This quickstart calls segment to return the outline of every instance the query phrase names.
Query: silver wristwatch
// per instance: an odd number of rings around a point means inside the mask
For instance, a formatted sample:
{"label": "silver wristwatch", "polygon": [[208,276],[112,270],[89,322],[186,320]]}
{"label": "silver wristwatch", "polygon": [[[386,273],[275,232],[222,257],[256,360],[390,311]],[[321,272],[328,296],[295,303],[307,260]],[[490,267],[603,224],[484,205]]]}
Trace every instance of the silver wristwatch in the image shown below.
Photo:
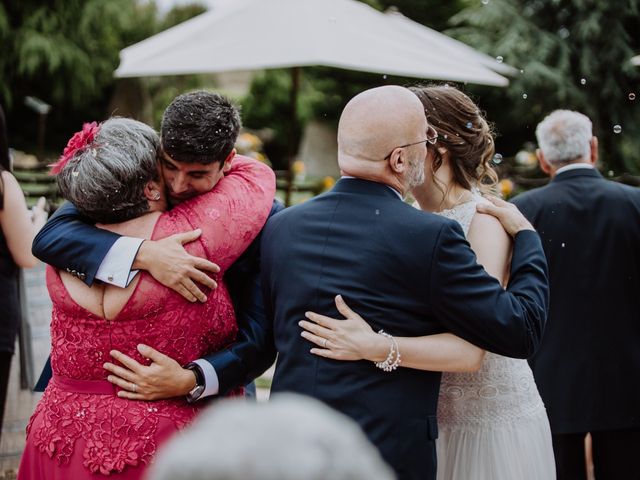
{"label": "silver wristwatch", "polygon": [[189,362],[184,368],[191,370],[194,374],[196,378],[196,384],[194,388],[186,395],[186,399],[188,403],[193,403],[197,401],[202,395],[205,389],[205,379],[204,374],[200,366],[193,362]]}

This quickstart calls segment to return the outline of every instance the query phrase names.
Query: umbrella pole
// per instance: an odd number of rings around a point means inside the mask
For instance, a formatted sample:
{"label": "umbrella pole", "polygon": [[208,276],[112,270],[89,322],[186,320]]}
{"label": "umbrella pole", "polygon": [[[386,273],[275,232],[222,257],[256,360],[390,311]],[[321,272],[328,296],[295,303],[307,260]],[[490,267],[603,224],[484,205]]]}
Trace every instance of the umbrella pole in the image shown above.
{"label": "umbrella pole", "polygon": [[298,137],[297,133],[299,125],[297,119],[297,102],[300,80],[300,67],[293,67],[291,70],[291,76],[292,84],[290,94],[290,128],[289,139],[288,158],[287,183],[285,198],[285,206],[290,206],[293,187],[294,177],[293,166],[298,146]]}

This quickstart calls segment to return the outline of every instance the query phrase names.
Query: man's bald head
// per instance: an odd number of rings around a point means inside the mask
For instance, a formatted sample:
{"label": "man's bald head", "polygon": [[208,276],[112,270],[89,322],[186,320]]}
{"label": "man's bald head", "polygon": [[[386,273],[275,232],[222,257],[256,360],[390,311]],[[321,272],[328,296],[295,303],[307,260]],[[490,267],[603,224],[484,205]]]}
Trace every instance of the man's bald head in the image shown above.
{"label": "man's bald head", "polygon": [[396,147],[422,140],[425,136],[427,126],[422,104],[410,90],[397,86],[384,86],[364,91],[353,98],[345,107],[341,116],[338,128],[338,160],[342,167],[342,160],[351,163],[355,160],[381,162]]}

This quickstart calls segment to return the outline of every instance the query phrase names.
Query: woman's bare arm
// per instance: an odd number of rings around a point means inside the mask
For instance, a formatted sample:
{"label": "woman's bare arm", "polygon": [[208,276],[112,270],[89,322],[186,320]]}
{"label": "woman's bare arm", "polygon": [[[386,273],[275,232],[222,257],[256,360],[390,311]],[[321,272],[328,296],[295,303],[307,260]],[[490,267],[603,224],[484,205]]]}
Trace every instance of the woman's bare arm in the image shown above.
{"label": "woman's bare arm", "polygon": [[[386,359],[390,348],[390,340],[386,337],[374,332],[365,320],[347,306],[341,296],[336,296],[336,305],[338,310],[346,319],[338,320],[311,312],[306,313],[307,321],[301,321],[300,325],[304,330],[301,335],[318,347],[311,348],[311,353],[328,358],[339,360],[368,360],[380,363]],[[458,372],[479,370],[485,351],[450,333],[443,333],[419,337],[395,337],[402,357],[401,366],[423,370]]]}
{"label": "woman's bare arm", "polygon": [[468,231],[467,238],[472,249],[476,255],[478,263],[483,266],[486,271],[500,282],[504,288],[508,281],[509,270],[512,246],[512,242],[511,238],[504,229],[498,219],[490,215],[481,213],[477,213],[474,218]]}
{"label": "woman's bare arm", "polygon": [[34,211],[33,221],[27,207],[23,193],[15,177],[7,171],[3,171],[1,175],[4,186],[4,206],[0,213],[0,223],[9,249],[16,264],[21,267],[26,268],[34,267],[38,263],[38,259],[31,254],[31,247],[34,237],[46,221],[47,216],[43,208],[44,199],[40,199],[38,207]]}

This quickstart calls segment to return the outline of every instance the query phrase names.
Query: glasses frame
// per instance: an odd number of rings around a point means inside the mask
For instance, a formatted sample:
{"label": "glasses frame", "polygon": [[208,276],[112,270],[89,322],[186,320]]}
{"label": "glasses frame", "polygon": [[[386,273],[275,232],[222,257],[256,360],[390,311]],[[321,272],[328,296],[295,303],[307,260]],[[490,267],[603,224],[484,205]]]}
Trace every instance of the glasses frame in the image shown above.
{"label": "glasses frame", "polygon": [[399,146],[393,148],[389,154],[383,159],[387,161],[396,149],[404,148],[423,143],[428,143],[434,146],[438,139],[438,133],[436,129],[430,125],[428,125],[427,130],[427,138],[423,140],[403,145]]}

